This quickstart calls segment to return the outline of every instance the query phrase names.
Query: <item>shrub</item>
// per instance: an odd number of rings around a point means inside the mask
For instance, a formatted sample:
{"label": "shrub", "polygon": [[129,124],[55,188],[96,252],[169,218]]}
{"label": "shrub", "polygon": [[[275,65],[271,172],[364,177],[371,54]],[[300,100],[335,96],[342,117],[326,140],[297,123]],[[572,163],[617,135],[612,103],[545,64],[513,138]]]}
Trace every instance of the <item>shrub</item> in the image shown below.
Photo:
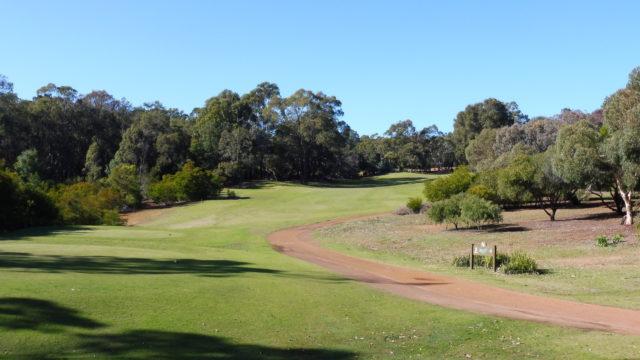
{"label": "shrub", "polygon": [[473,180],[473,175],[467,166],[459,166],[453,173],[445,177],[439,178],[435,180],[427,182],[425,184],[423,192],[428,201],[439,201],[447,199],[456,194],[464,192],[469,188]]}
{"label": "shrub", "polygon": [[408,199],[406,206],[408,208],[415,214],[419,213],[421,211],[423,202],[421,197],[413,197]]}
{"label": "shrub", "polygon": [[212,172],[195,166],[193,162],[189,160],[185,164],[182,169],[175,174],[175,181],[180,195],[184,197],[185,200],[202,200],[216,195],[222,190],[223,184],[223,178],[217,175]]}
{"label": "shrub", "polygon": [[167,174],[162,177],[162,180],[152,184],[149,188],[149,196],[157,203],[163,203],[167,204],[176,202],[179,199],[178,188],[176,184],[174,175]]}
{"label": "shrub", "polygon": [[192,161],[187,161],[183,168],[174,174],[164,175],[161,180],[151,185],[149,189],[149,195],[155,202],[169,203],[186,200],[196,201],[205,199],[217,195],[222,189],[224,179],[210,171],[195,166]]}
{"label": "shrub", "polygon": [[617,234],[612,238],[612,241],[613,245],[617,245],[623,241],[624,237],[621,233]]}
{"label": "shrub", "polygon": [[601,235],[597,237],[596,238],[596,245],[600,247],[606,247],[610,246],[609,242],[608,241],[608,237],[605,235]]}
{"label": "shrub", "polygon": [[394,214],[397,215],[403,216],[412,214],[412,210],[410,209],[406,206],[403,206],[393,211]]}
{"label": "shrub", "polygon": [[115,225],[123,223],[118,214],[118,209],[122,205],[121,194],[115,189],[111,187],[102,188],[98,184],[83,182],[71,185],[60,185],[49,193],[55,200],[56,205],[60,211],[60,216],[59,223],[67,225]]}
{"label": "shrub", "polygon": [[[480,267],[493,268],[493,256],[474,256],[474,266]],[[459,267],[470,267],[470,255],[465,255],[454,258],[452,265]],[[496,260],[499,268],[510,261],[510,258],[507,254],[497,253]]]}
{"label": "shrub", "polygon": [[471,194],[464,193],[455,195],[449,199],[433,204],[427,212],[427,216],[435,223],[451,223],[457,229],[460,224],[464,224],[468,226],[479,226],[483,224],[502,222],[501,208],[497,205]]}
{"label": "shrub", "polygon": [[538,269],[536,261],[526,253],[518,251],[514,251],[509,257],[509,261],[504,264],[500,270],[506,274],[536,273],[537,273]]}
{"label": "shrub", "polygon": [[15,229],[32,226],[41,226],[52,225],[56,220],[58,216],[58,210],[50,196],[38,189],[30,185],[25,184],[16,173],[4,168],[4,164],[0,160],[0,232]]}

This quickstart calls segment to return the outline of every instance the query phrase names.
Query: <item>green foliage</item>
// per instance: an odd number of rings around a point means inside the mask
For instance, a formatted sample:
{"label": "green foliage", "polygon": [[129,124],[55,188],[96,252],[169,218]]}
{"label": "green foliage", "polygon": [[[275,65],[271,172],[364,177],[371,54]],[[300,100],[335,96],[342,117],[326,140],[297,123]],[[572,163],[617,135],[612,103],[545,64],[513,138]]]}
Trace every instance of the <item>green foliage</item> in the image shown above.
{"label": "green foliage", "polygon": [[596,245],[600,247],[607,247],[610,245],[608,241],[608,237],[605,235],[601,235],[596,237]]}
{"label": "green foliage", "polygon": [[168,174],[163,176],[161,180],[150,185],[148,193],[150,198],[154,200],[157,203],[164,203],[166,204],[173,203],[179,200],[179,193],[177,185],[175,179],[175,175]]}
{"label": "green foliage", "polygon": [[164,203],[169,203],[188,200],[192,201],[203,200],[217,195],[222,189],[224,183],[223,178],[212,172],[195,166],[193,162],[189,160],[185,164],[181,170],[172,175],[164,175],[161,181],[155,183],[150,186],[149,195],[154,201]]}
{"label": "green foliage", "polygon": [[423,192],[427,200],[432,202],[446,199],[456,194],[464,192],[469,188],[473,181],[474,176],[468,166],[459,166],[451,175],[426,182],[424,188]]}
{"label": "green foliage", "polygon": [[60,185],[56,188],[50,191],[50,195],[54,198],[56,205],[60,210],[60,223],[66,225],[115,225],[122,224],[118,211],[121,205],[121,195],[114,187],[103,187],[94,183],[83,182],[71,185]]}
{"label": "green foliage", "polygon": [[[474,256],[474,266],[478,267],[493,268],[493,256]],[[470,255],[455,257],[452,263],[452,265],[459,267],[470,267]],[[497,268],[502,266],[510,261],[510,257],[506,254],[499,252],[496,256]]]}
{"label": "green foliage", "polygon": [[538,273],[538,269],[536,261],[532,257],[525,253],[520,251],[514,251],[509,257],[509,261],[504,264],[500,269],[506,274]]}
{"label": "green foliage", "polygon": [[612,239],[612,243],[615,245],[617,245],[622,242],[624,238],[623,234],[619,234],[621,233],[614,235]]}
{"label": "green foliage", "polygon": [[458,113],[454,121],[453,142],[455,146],[455,153],[458,163],[466,163],[465,151],[471,141],[484,129],[500,128],[514,123],[514,114],[510,112],[506,105],[498,100],[491,98],[485,100],[481,103],[477,103],[472,105],[468,105],[465,110]]}
{"label": "green foliage", "polygon": [[482,184],[477,184],[479,185],[474,185],[469,188],[466,192],[488,201],[497,202],[499,198],[498,199],[497,193],[493,190]]}
{"label": "green foliage", "polygon": [[448,199],[434,204],[430,207],[427,213],[428,218],[437,223],[450,223],[457,229],[461,223],[467,226],[478,226],[485,224],[499,223],[502,219],[502,209],[497,205],[488,201],[471,194],[462,193],[455,195]]}
{"label": "green foliage", "polygon": [[50,225],[54,223],[58,216],[58,210],[53,203],[52,199],[45,193],[31,185],[25,184],[16,173],[12,172],[7,169],[0,162],[0,232],[15,229],[32,226],[41,226]]}
{"label": "green foliage", "polygon": [[123,203],[130,207],[136,208],[140,206],[142,202],[143,196],[142,196],[140,179],[136,167],[133,165],[122,164],[117,166],[111,170],[107,180],[108,184],[118,191],[122,199]]}
{"label": "green foliage", "polygon": [[605,247],[616,246],[620,244],[623,241],[624,237],[622,234],[617,234],[612,237],[611,242],[609,242],[609,238],[605,235],[601,235],[596,237],[596,246],[601,247]]}
{"label": "green foliage", "polygon": [[423,200],[421,197],[412,197],[410,198],[409,198],[406,204],[406,205],[412,212],[416,214],[420,212],[421,208],[422,208]]}
{"label": "green foliage", "polygon": [[41,180],[38,171],[38,157],[36,149],[29,149],[22,152],[17,158],[15,163],[13,167],[16,172],[21,178],[24,182],[29,183],[35,185],[39,184]]}

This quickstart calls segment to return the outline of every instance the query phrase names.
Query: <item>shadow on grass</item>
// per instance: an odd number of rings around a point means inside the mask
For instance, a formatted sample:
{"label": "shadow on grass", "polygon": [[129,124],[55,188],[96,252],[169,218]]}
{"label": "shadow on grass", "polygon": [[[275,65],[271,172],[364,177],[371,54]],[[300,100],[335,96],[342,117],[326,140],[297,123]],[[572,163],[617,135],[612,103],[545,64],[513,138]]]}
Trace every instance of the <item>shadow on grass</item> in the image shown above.
{"label": "shadow on grass", "polygon": [[315,182],[309,184],[309,186],[321,188],[368,188],[392,186],[410,184],[423,183],[429,179],[412,177],[399,177],[397,178],[367,178],[356,180],[347,180],[335,183]]}
{"label": "shadow on grass", "polygon": [[0,234],[0,241],[22,240],[33,237],[48,236],[64,235],[68,235],[78,231],[84,231],[95,230],[95,228],[86,226],[66,226],[62,227],[34,227],[22,229],[2,234]]}
{"label": "shadow on grass", "polygon": [[170,260],[139,258],[128,258],[104,256],[73,256],[51,255],[34,255],[29,253],[7,252],[0,252],[0,268],[20,269],[50,273],[73,272],[97,274],[120,274],[124,275],[147,274],[193,274],[208,277],[224,277],[236,274],[249,273],[256,273],[279,274],[280,270],[252,267],[250,263],[227,260],[176,259]]}
{"label": "shadow on grass", "polygon": [[103,327],[103,324],[83,317],[75,310],[61,306],[49,301],[29,298],[0,298],[0,329],[9,330],[34,330],[44,332],[63,332],[65,327],[70,327],[86,329],[92,329]]}
{"label": "shadow on grass", "polygon": [[140,258],[127,258],[103,256],[73,256],[51,255],[37,255],[19,252],[0,252],[0,269],[10,269],[14,271],[56,273],[72,272],[90,274],[139,275],[151,275],[192,274],[197,276],[218,278],[250,273],[257,273],[275,275],[287,278],[297,278],[314,281],[337,283],[351,280],[335,276],[318,276],[313,274],[289,273],[279,270],[251,266],[251,263],[227,260],[173,259],[169,260]]}
{"label": "shadow on grass", "polygon": [[30,330],[45,333],[67,333],[67,335],[78,339],[73,352],[53,354],[39,354],[37,349],[26,348],[19,358],[32,359],[67,359],[69,355],[75,358],[83,353],[103,356],[112,359],[151,359],[166,360],[181,359],[196,360],[215,359],[238,360],[256,360],[261,359],[270,360],[303,359],[313,360],[328,359],[348,360],[357,358],[357,354],[349,351],[322,349],[282,349],[258,345],[233,343],[225,338],[197,334],[147,330],[132,330],[117,334],[97,334],[77,333],[77,330],[91,330],[106,327],[99,322],[80,316],[76,310],[61,306],[49,301],[29,298],[0,298],[0,331]]}
{"label": "shadow on grass", "polygon": [[322,349],[282,349],[258,345],[233,343],[224,338],[197,334],[146,330],[132,330],[121,334],[107,335],[80,335],[83,344],[82,349],[89,353],[107,355],[111,359],[146,359],[167,360],[180,359],[197,360],[214,359],[237,360],[252,360],[319,359],[331,359],[342,360],[355,359],[357,354],[349,351]]}

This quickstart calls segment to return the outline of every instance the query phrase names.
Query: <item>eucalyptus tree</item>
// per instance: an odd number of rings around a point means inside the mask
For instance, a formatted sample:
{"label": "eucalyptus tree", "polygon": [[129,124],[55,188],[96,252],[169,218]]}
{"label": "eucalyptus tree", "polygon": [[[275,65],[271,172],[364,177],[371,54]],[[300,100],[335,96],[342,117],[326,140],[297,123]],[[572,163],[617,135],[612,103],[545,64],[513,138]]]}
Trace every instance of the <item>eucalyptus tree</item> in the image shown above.
{"label": "eucalyptus tree", "polygon": [[483,129],[492,128],[498,128],[513,124],[515,120],[513,111],[510,111],[504,103],[494,98],[489,98],[480,103],[467,106],[464,111],[459,112],[454,121],[454,130],[452,135],[452,139],[455,146],[455,150],[456,158],[459,163],[466,163],[465,151],[470,141],[474,139]]}

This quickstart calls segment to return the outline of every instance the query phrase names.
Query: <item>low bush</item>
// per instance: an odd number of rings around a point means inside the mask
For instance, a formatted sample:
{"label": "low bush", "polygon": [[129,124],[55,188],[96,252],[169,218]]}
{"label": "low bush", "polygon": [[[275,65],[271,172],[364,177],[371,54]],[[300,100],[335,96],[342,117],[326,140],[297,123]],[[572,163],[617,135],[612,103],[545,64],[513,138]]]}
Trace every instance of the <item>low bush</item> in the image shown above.
{"label": "low bush", "polygon": [[[532,273],[538,273],[537,262],[524,252],[516,251],[509,255],[504,253],[498,253],[496,257],[497,266],[502,273],[509,274]],[[474,256],[474,266],[478,267],[493,268],[493,256]],[[470,255],[465,255],[454,258],[452,265],[459,267],[470,267]]]}
{"label": "low bush", "polygon": [[402,216],[409,215],[413,213],[411,209],[410,210],[407,206],[403,206],[393,211],[393,214]]}
{"label": "low bush", "polygon": [[49,192],[60,212],[59,224],[64,225],[115,225],[122,224],[118,211],[122,204],[122,197],[120,193],[112,187],[103,187],[94,183],[82,182],[71,185],[60,185]]}
{"label": "low bush", "polygon": [[423,202],[421,197],[411,197],[413,198],[409,198],[406,204],[407,209],[408,208],[415,214],[419,213],[421,211]]}
{"label": "low bush", "polygon": [[596,246],[601,247],[606,247],[610,246],[609,242],[608,241],[608,237],[605,235],[601,235],[596,237]]}
{"label": "low bush", "polygon": [[497,205],[472,194],[464,193],[455,195],[448,199],[434,204],[430,207],[427,213],[428,218],[437,224],[442,223],[450,223],[457,229],[462,224],[469,226],[479,226],[483,224],[487,224],[498,223],[502,221],[502,209]]}
{"label": "low bush", "polygon": [[149,195],[154,201],[164,203],[170,203],[187,200],[194,201],[203,200],[217,195],[222,189],[224,183],[223,178],[211,171],[196,167],[192,161],[187,161],[183,168],[174,174],[164,175],[161,180],[151,185],[149,189]]}
{"label": "low bush", "polygon": [[501,267],[501,271],[506,274],[536,273],[538,273],[538,269],[536,261],[526,253],[518,251],[514,251],[509,257],[509,261]]}
{"label": "low bush", "polygon": [[612,241],[613,245],[617,245],[623,241],[624,240],[624,236],[620,233],[613,236]]}
{"label": "low bush", "polygon": [[[474,266],[480,267],[493,268],[493,256],[474,256]],[[454,258],[452,265],[459,267],[470,267],[470,255],[465,255]],[[497,253],[496,260],[499,267],[509,262],[510,258],[507,254]]]}

